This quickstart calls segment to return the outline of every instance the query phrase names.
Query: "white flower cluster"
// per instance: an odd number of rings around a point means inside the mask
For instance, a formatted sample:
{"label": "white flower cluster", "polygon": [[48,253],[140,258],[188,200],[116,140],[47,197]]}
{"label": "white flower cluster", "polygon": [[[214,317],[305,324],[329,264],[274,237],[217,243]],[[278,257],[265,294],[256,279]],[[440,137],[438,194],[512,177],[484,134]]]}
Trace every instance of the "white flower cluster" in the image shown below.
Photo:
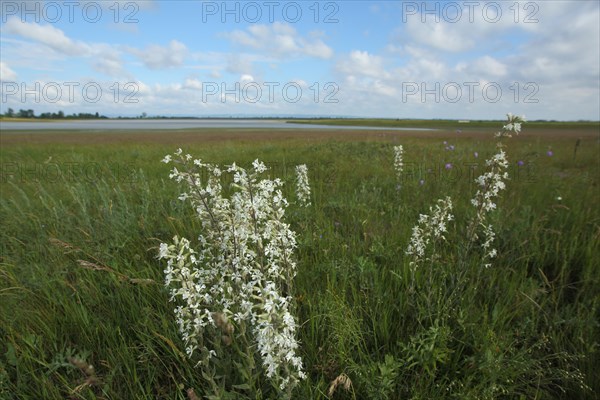
{"label": "white flower cluster", "polygon": [[526,120],[525,116],[516,116],[511,113],[507,113],[507,124],[503,126],[503,128],[501,132],[496,133],[495,137],[512,137],[513,133],[517,135],[521,132],[521,124],[527,121]]}
{"label": "white flower cluster", "polygon": [[480,208],[486,212],[493,211],[496,207],[494,200],[498,196],[500,191],[505,189],[506,186],[503,180],[508,178],[508,172],[505,171],[508,167],[508,163],[505,153],[501,148],[498,153],[494,155],[491,159],[486,160],[486,164],[489,168],[488,171],[478,177],[475,181],[480,188],[475,195],[471,202],[475,207]]}
{"label": "white flower cluster", "polygon": [[311,205],[310,199],[311,191],[308,178],[308,169],[306,165],[302,164],[295,167],[296,173],[296,191],[298,199],[300,204],[306,207]]}
{"label": "white flower cluster", "polygon": [[[479,239],[475,229],[479,226],[483,228],[483,240],[482,247],[485,253],[483,259],[489,259],[494,258],[497,254],[496,249],[492,245],[495,235],[492,225],[486,223],[486,214],[496,209],[495,199],[499,196],[499,192],[506,189],[505,181],[509,178],[507,170],[508,166],[505,152],[500,148],[499,152],[490,159],[485,162],[489,170],[477,178],[475,182],[478,184],[479,188],[471,202],[477,209],[477,213],[472,224],[471,240]],[[485,268],[492,265],[489,263],[485,263]]]}
{"label": "white flower cluster", "polygon": [[404,167],[403,158],[404,151],[402,145],[397,145],[399,146],[394,146],[394,167],[396,174],[398,182],[399,183],[400,183],[402,179],[403,167]]}
{"label": "white flower cluster", "polygon": [[[476,231],[478,227],[481,227],[483,232],[483,240],[481,245],[484,252],[484,260],[488,260],[496,257],[497,251],[492,245],[495,235],[492,225],[486,222],[486,214],[496,209],[495,199],[499,196],[500,191],[505,190],[506,186],[505,182],[509,177],[507,170],[509,165],[502,147],[501,143],[498,143],[499,151],[490,159],[486,161],[487,171],[475,180],[479,188],[471,202],[476,207],[477,211],[474,219],[471,223],[469,235],[470,240],[474,241],[478,239]],[[495,137],[512,137],[512,134],[519,134],[521,130],[521,126],[526,120],[524,116],[519,117],[509,113],[507,116],[508,121],[501,132],[497,133]],[[490,267],[492,263],[485,263],[484,267]]]}
{"label": "white flower cluster", "polygon": [[[496,257],[497,253],[496,249],[491,247],[495,237],[495,233],[491,224],[483,224],[483,229],[485,241],[482,243],[482,247],[485,253],[485,256],[491,259],[492,258]],[[492,266],[489,264],[485,264],[486,267]]]}
{"label": "white flower cluster", "polygon": [[[182,171],[175,167],[171,170],[170,178],[187,184],[188,188],[179,198],[192,204],[201,223],[201,230],[196,251],[187,239],[174,237],[172,245],[160,244],[159,258],[166,260],[165,283],[171,290],[171,300],[180,304],[175,310],[179,328],[186,346],[186,352],[190,357],[198,350],[206,363],[217,353],[206,344],[205,336],[216,331],[227,346],[233,341],[234,326],[250,326],[254,341],[262,358],[267,377],[283,390],[289,390],[304,377],[301,358],[297,356],[296,321],[290,312],[293,302],[291,287],[296,271],[293,251],[296,247],[296,235],[283,220],[287,203],[280,190],[281,180],[261,179],[260,175],[268,168],[256,159],[250,172],[234,164],[223,170],[217,166],[193,159],[179,149],[174,157],[166,156],[163,162],[182,164]],[[225,196],[220,180],[225,172],[233,175],[233,182],[228,190],[229,196]]]}
{"label": "white flower cluster", "polygon": [[429,209],[429,214],[420,214],[418,224],[413,227],[411,239],[405,254],[412,256],[411,266],[414,270],[424,261],[434,256],[427,257],[427,253],[428,247],[433,246],[440,240],[446,240],[444,235],[447,231],[447,223],[453,220],[452,209],[452,202],[450,196],[443,199],[439,199],[437,204]]}

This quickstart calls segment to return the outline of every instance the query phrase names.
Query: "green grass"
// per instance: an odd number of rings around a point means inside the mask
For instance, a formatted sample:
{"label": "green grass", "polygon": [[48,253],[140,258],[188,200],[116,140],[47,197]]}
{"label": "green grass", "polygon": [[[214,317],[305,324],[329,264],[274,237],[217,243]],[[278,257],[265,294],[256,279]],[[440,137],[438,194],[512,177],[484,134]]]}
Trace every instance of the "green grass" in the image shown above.
{"label": "green grass", "polygon": [[[307,163],[313,192],[312,208],[289,207],[287,218],[298,235],[298,275],[295,283],[302,355],[309,378],[294,391],[295,399],[325,399],[330,382],[344,372],[353,383],[350,393],[339,388],[332,398],[381,399],[495,399],[592,399],[599,395],[600,220],[598,138],[584,138],[574,157],[575,138],[514,137],[507,148],[511,178],[493,217],[499,254],[492,268],[482,270],[476,253],[462,257],[463,233],[472,209],[469,202],[476,189],[472,180],[483,171],[483,161],[495,151],[494,140],[455,138],[455,151],[448,151],[440,138],[344,141],[216,142],[187,145],[184,150],[210,162],[249,164],[257,157],[272,167],[272,174],[288,180],[285,196],[294,200],[294,165]],[[158,161],[175,148],[160,144],[51,145],[15,144],[1,149],[0,365],[0,399],[186,399],[190,387],[201,397],[207,388],[204,379],[185,357],[162,277],[163,265],[156,260],[158,244],[177,235],[194,238],[199,228],[191,210],[177,200],[178,186],[167,178],[169,167]],[[442,260],[418,271],[416,286],[411,283],[406,248],[413,226],[436,200],[447,195],[453,198],[456,220],[439,252]],[[393,169],[392,144],[404,144],[406,173],[399,192]],[[274,393],[266,384],[257,391],[265,398],[274,398]]]}

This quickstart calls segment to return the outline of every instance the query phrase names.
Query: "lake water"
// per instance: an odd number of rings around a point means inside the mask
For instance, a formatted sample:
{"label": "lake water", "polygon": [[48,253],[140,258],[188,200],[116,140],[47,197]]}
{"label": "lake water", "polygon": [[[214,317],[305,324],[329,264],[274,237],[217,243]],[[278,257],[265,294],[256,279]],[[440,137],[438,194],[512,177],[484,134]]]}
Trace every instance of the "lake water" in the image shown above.
{"label": "lake water", "polygon": [[168,130],[210,128],[222,128],[237,129],[242,128],[249,129],[343,129],[354,130],[358,129],[381,130],[398,130],[431,131],[436,129],[414,128],[393,128],[379,127],[345,126],[302,124],[287,123],[281,120],[254,120],[244,119],[202,120],[170,119],[162,120],[135,119],[137,120],[83,120],[48,122],[0,122],[0,131],[25,130],[88,130],[92,131],[111,130]]}

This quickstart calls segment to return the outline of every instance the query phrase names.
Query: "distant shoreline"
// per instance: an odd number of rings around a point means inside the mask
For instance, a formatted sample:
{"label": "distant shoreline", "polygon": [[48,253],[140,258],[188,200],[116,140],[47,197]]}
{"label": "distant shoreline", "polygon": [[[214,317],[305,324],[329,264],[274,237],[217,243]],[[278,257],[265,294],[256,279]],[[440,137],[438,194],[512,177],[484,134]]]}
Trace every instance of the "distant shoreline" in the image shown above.
{"label": "distant shoreline", "polygon": [[[148,117],[144,118],[134,117],[75,118],[71,117],[53,119],[43,118],[17,118],[1,116],[0,124],[8,131],[12,127],[19,130],[14,124],[30,123],[37,124],[87,124],[125,122],[151,123],[158,121],[178,123],[189,123],[207,121],[230,122],[234,124],[250,121],[269,123],[289,124],[289,128],[300,125],[318,125],[324,127],[357,127],[387,129],[454,129],[458,130],[496,127],[504,121],[500,120],[461,120],[439,119],[402,119],[380,118],[343,118],[333,117],[329,118],[319,117],[312,118],[300,117]],[[527,122],[528,128],[560,128],[581,129],[598,128],[600,134],[600,121],[553,121],[540,120]],[[36,127],[35,129],[53,129],[49,128]],[[211,129],[217,126],[206,126]]]}
{"label": "distant shoreline", "polygon": [[283,119],[191,119],[115,119],[91,120],[81,119],[83,120],[55,120],[47,122],[41,121],[6,121],[0,120],[0,129],[4,133],[10,131],[20,132],[31,131],[82,131],[86,132],[103,131],[115,131],[119,130],[128,131],[151,131],[162,130],[167,131],[201,129],[257,130],[314,130],[318,129],[325,130],[362,130],[366,129],[379,131],[383,130],[398,131],[410,130],[419,131],[434,131],[438,129],[425,126],[418,127],[390,126],[373,126],[369,127],[348,125],[342,126],[327,124],[299,124],[287,123],[291,120]]}

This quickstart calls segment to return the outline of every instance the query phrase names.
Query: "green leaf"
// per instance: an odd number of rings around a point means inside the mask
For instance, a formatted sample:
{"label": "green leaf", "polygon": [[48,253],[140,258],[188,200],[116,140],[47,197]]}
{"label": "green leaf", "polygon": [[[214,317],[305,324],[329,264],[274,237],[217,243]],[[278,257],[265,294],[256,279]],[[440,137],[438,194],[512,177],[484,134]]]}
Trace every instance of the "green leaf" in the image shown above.
{"label": "green leaf", "polygon": [[12,343],[7,343],[7,350],[5,354],[6,359],[9,364],[13,366],[17,366],[17,358],[14,346],[13,347]]}
{"label": "green leaf", "polygon": [[239,390],[251,390],[251,389],[250,385],[246,384],[240,384],[236,385],[232,385],[233,388]]}

